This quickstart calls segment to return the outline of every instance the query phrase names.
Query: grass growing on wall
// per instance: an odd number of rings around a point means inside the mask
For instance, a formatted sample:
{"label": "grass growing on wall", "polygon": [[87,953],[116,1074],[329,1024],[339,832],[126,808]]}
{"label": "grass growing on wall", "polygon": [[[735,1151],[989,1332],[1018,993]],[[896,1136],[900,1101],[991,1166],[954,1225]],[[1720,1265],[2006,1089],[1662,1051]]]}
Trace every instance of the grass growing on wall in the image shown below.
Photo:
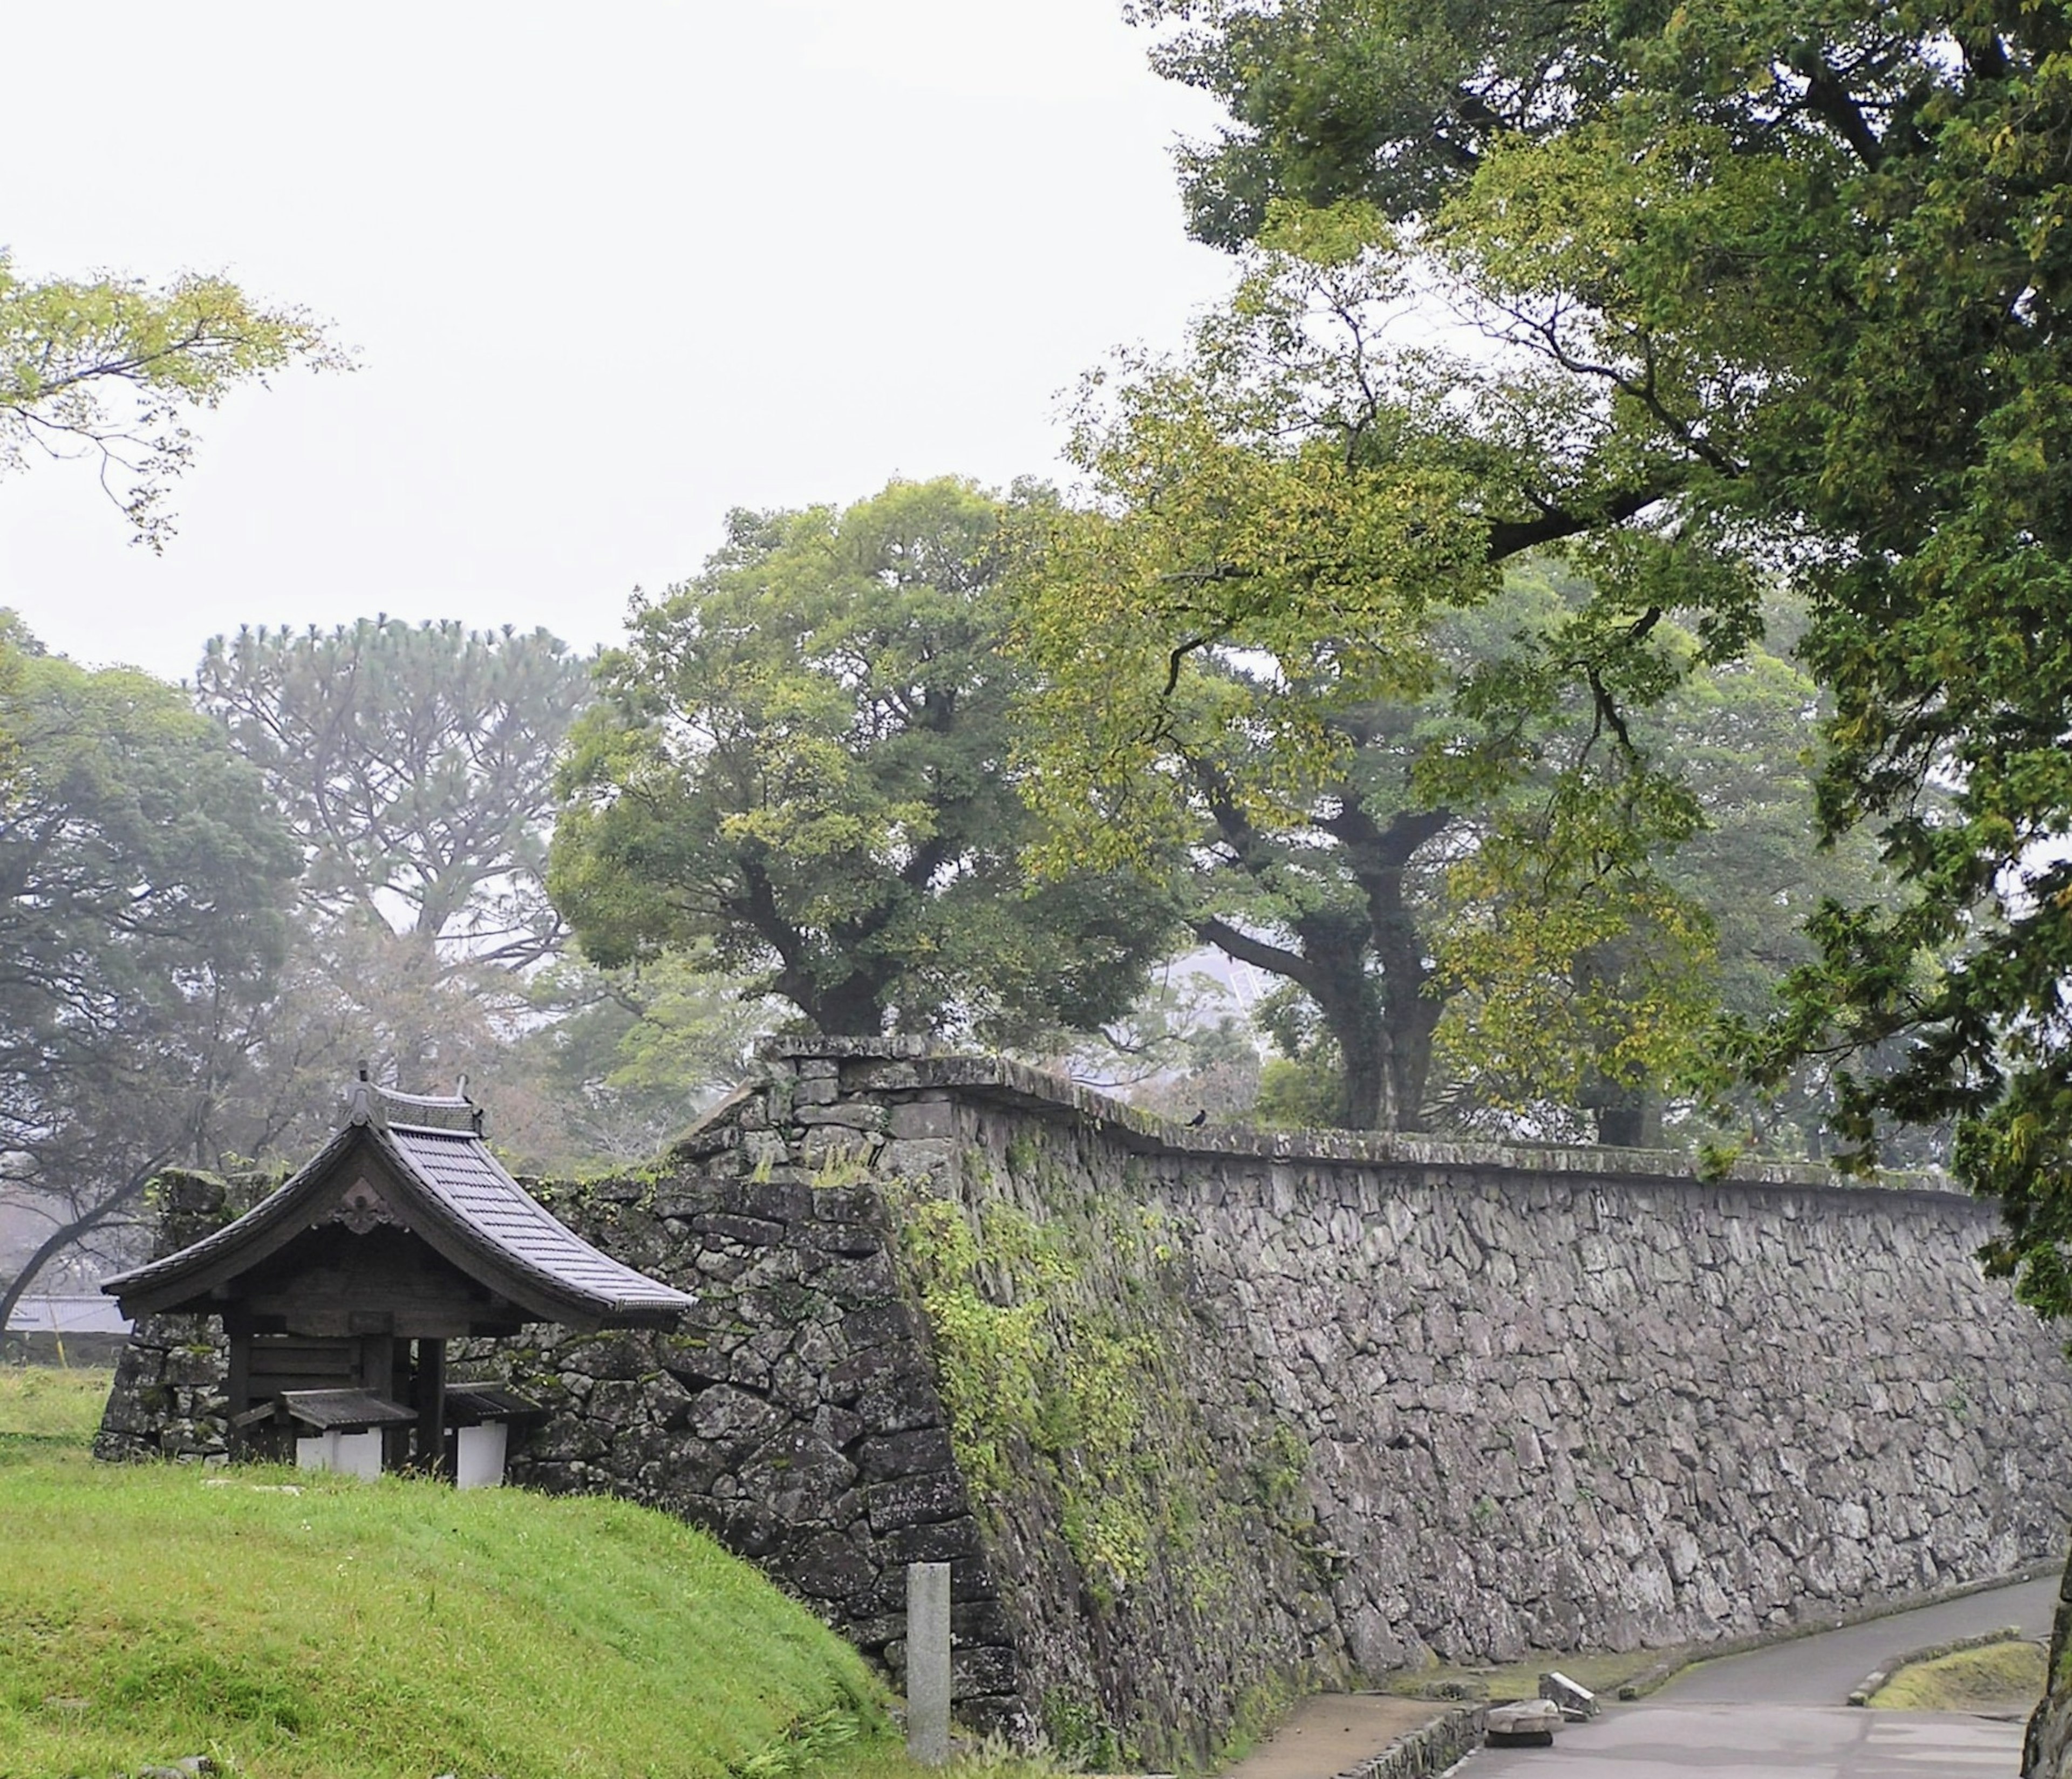
{"label": "grass growing on wall", "polygon": [[882,1690],[854,1651],[702,1535],[660,1514],[622,1503],[389,1479],[372,1484],[268,1468],[96,1465],[84,1452],[107,1378],[33,1370],[0,1373],[0,1775],[103,1775],[204,1752],[267,1779],[620,1778],[637,1775],[779,1779],[804,1773],[910,1773],[888,1730]]}

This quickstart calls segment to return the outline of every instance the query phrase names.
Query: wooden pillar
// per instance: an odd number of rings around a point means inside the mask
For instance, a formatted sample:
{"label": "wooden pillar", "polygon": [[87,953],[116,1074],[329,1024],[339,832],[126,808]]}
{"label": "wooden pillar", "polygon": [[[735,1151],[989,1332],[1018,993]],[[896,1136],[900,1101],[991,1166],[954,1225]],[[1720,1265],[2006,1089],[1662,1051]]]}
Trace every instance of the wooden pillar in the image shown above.
{"label": "wooden pillar", "polygon": [[443,1338],[420,1337],[417,1342],[416,1406],[419,1415],[417,1424],[417,1468],[426,1474],[444,1476],[449,1473],[445,1454],[446,1433],[446,1344]]}
{"label": "wooden pillar", "polygon": [[[398,1342],[391,1333],[363,1333],[360,1337],[359,1387],[381,1398],[393,1398]],[[400,1469],[406,1459],[407,1428],[385,1428],[382,1431],[382,1468],[385,1472]]]}
{"label": "wooden pillar", "polygon": [[252,1337],[249,1319],[235,1309],[227,1309],[223,1318],[229,1354],[225,1390],[228,1399],[228,1449],[232,1458],[241,1458],[253,1454],[254,1443],[251,1436],[250,1364]]}
{"label": "wooden pillar", "polygon": [[226,1311],[224,1320],[228,1350],[228,1366],[226,1387],[228,1414],[233,1420],[250,1407],[250,1362],[252,1335],[249,1319],[234,1311]]}

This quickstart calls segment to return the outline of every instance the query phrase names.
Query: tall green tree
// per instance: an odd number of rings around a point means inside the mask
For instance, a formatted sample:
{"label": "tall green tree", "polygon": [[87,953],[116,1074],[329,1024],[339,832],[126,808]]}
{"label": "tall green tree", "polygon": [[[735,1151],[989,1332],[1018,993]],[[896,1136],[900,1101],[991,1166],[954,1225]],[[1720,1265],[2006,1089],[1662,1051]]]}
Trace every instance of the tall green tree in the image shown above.
{"label": "tall green tree", "polygon": [[1905,893],[1815,915],[1819,962],[1798,980],[1792,1017],[1762,1062],[1853,1047],[1883,1062],[1840,1073],[1844,1120],[1866,1157],[1882,1119],[1958,1118],[1957,1165],[2006,1207],[2010,1233],[2000,1255],[2038,1304],[2072,1310],[2072,1066],[2063,988],[2072,958],[2072,869],[2058,840],[2072,823],[2072,636],[2066,578],[2072,382],[2063,158],[2072,129],[2072,23],[2060,6],[1728,1],[1712,6],[1419,5],[1395,0],[1209,0],[1137,9],[1175,27],[1161,52],[1170,72],[1223,97],[1232,123],[1183,170],[1196,229],[1230,244],[1254,240],[1283,205],[1363,204],[1408,241],[1493,337],[1570,397],[1581,424],[1624,442],[1606,487],[1653,496],[1665,525],[1711,521],[1791,577],[1812,603],[1803,657],[1832,701],[1820,806],[1828,829],[1876,828]]}
{"label": "tall green tree", "polygon": [[[1557,945],[1593,954],[1596,1017],[1561,1039],[1567,1054],[1627,1052],[1617,1072],[1659,1074],[1674,1029],[1696,1016],[1684,971],[1674,1005],[1625,993],[1642,967],[1691,952],[1695,935],[1649,859],[1649,845],[1690,834],[1699,812],[1620,712],[1737,646],[1750,620],[1707,622],[1670,647],[1657,602],[1711,596],[1728,611],[1752,610],[1754,586],[1713,527],[1647,524],[1639,501],[1606,498],[1622,458],[1614,429],[1559,413],[1558,392],[1436,349],[1396,354],[1390,327],[1408,292],[1400,243],[1372,213],[1349,207],[1320,216],[1285,214],[1226,309],[1204,318],[1183,355],[1125,360],[1090,380],[1071,446],[1087,498],[1046,513],[1045,546],[1018,577],[1021,647],[1036,669],[1021,742],[1038,802],[1064,839],[1052,853],[1143,858],[1206,844],[1210,901],[1198,906],[1197,935],[1292,984],[1318,1017],[1302,1046],[1339,1071],[1335,1116],[1353,1124],[1420,1127],[1441,1000],[1429,880],[1466,843],[1518,878],[1499,935],[1517,936],[1534,888],[1589,926],[1541,926],[1531,960],[1543,978]],[[1507,567],[1601,523],[1608,534],[1570,557],[1593,600],[1494,606]],[[1570,771],[1537,833],[1496,819],[1566,753]],[[1469,976],[1527,961],[1485,945]],[[1614,1037],[1622,1013],[1660,1013]]]}
{"label": "tall green tree", "polygon": [[1009,610],[1001,586],[1009,507],[969,483],[948,479],[892,486],[849,508],[731,516],[727,540],[697,577],[633,610],[631,643],[600,664],[601,702],[577,728],[549,883],[591,958],[609,966],[701,945],[828,1033],[963,1029],[1004,1038],[1095,1025],[1127,1009],[1171,927],[1170,909],[1126,876],[1084,869],[1032,881],[1021,857],[1037,834],[1009,762],[1022,670],[1001,651]]}
{"label": "tall green tree", "polygon": [[298,361],[315,368],[339,368],[345,359],[309,317],[298,310],[263,308],[224,277],[186,275],[159,289],[128,277],[24,279],[0,249],[0,474],[18,468],[36,457],[88,458],[142,541],[158,548],[174,528],[163,502],[170,484],[191,465],[195,443],[187,421],[193,413],[216,407],[232,389]]}
{"label": "tall green tree", "polygon": [[127,669],[92,672],[44,653],[16,627],[6,637],[13,671],[0,693],[0,722],[15,739],[16,763],[0,807],[0,1185],[43,1218],[48,1231],[25,1267],[0,1288],[0,1324],[37,1271],[72,1244],[122,1214],[158,1168],[176,1159],[212,1166],[252,1139],[239,1115],[240,1094],[286,944],[286,905],[300,861],[257,776],[174,688]]}

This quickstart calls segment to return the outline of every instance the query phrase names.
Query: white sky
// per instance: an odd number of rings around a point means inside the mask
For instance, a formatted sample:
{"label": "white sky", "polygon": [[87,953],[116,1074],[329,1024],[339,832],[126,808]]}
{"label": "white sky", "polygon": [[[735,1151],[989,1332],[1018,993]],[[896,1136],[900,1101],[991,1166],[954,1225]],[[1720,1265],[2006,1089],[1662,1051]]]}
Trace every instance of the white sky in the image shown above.
{"label": "white sky", "polygon": [[969,474],[991,483],[1055,470],[1059,395],[1116,343],[1175,342],[1188,314],[1227,285],[1227,261],[1184,240],[1170,148],[1216,121],[1207,102],[1153,77],[1116,0],[605,0],[586,6],[437,0],[325,6],[96,0],[90,39],[69,7],[31,8],[9,22],[10,179],[0,180],[0,233],[23,273],[225,270],[254,295],[323,316],[361,362],[350,376],[288,374],[201,418],[199,463],[172,495],[180,529],[161,557],[138,547],[84,464],[39,465],[0,484],[0,594],[49,645],[79,659],[185,676],[208,635],[248,622],[328,624],[372,613],[546,627],[583,647],[616,635],[630,590],[682,579],[715,544],[726,509],[860,499],[895,475]]}

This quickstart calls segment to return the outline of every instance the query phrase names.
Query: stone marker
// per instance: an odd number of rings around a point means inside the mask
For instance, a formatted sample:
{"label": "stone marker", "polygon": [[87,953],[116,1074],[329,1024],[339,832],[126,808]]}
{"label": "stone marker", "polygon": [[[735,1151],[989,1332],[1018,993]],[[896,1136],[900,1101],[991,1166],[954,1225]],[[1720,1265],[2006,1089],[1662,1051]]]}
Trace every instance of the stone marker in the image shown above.
{"label": "stone marker", "polygon": [[924,1562],[907,1564],[906,1687],[907,1752],[918,1764],[931,1766],[944,1765],[948,1761],[951,1692],[951,1565],[947,1562]]}
{"label": "stone marker", "polygon": [[1490,1707],[1485,1719],[1486,1740],[1490,1746],[1551,1746],[1562,1720],[1560,1707],[1550,1699],[1533,1699]]}
{"label": "stone marker", "polygon": [[1565,1720],[1579,1721],[1596,1716],[1600,1707],[1594,1692],[1556,1670],[1540,1674],[1538,1678],[1539,1698],[1556,1703]]}

